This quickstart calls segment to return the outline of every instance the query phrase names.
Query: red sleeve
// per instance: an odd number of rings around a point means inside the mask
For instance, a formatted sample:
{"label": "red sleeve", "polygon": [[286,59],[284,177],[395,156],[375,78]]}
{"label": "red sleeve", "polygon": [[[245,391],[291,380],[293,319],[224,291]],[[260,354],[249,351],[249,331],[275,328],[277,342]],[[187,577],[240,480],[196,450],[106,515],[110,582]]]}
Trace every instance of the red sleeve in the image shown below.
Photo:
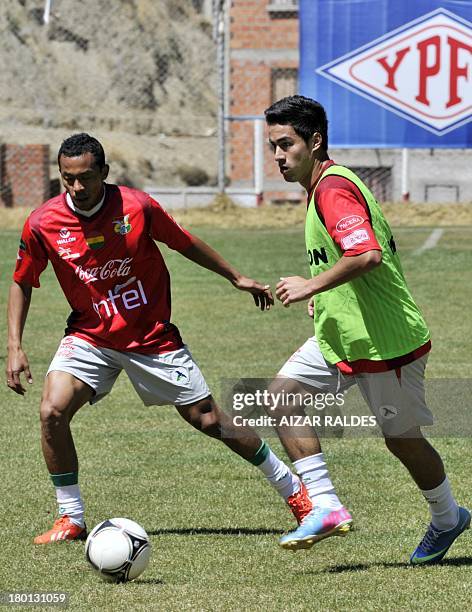
{"label": "red sleeve", "polygon": [[377,240],[371,224],[368,208],[361,193],[353,183],[344,177],[331,175],[320,181],[316,194],[316,200],[318,211],[322,217],[327,231],[342,251],[344,256],[354,256],[372,250],[382,250]]}
{"label": "red sleeve", "polygon": [[38,288],[40,285],[39,279],[40,275],[46,267],[48,262],[48,258],[45,250],[41,243],[39,238],[31,228],[30,219],[27,219],[24,226],[19,245],[15,270],[13,276],[14,281]]}
{"label": "red sleeve", "polygon": [[150,219],[151,235],[153,239],[164,243],[170,248],[182,252],[188,249],[193,244],[192,235],[183,228],[161,207],[159,203],[149,196],[147,202]]}

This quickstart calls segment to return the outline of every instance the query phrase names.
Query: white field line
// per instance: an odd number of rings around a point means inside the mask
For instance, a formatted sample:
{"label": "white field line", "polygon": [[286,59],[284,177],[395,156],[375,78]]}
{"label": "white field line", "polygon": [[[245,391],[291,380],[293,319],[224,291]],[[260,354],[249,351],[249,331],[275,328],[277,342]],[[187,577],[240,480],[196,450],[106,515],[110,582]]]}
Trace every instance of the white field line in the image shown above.
{"label": "white field line", "polygon": [[444,229],[440,228],[435,228],[420,247],[413,251],[413,255],[417,256],[423,253],[424,251],[432,249],[436,246],[444,233]]}

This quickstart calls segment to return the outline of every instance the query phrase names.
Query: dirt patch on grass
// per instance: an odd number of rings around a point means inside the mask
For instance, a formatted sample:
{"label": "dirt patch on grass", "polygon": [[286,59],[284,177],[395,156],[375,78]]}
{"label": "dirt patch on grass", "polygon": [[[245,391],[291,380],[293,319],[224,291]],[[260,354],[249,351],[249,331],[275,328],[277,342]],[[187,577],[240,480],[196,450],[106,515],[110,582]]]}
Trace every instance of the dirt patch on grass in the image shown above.
{"label": "dirt patch on grass", "polygon": [[[304,226],[306,208],[302,205],[264,206],[258,209],[237,207],[228,197],[217,197],[212,206],[204,208],[194,208],[185,210],[177,209],[170,212],[177,221],[188,228],[197,227],[206,227],[243,229],[248,228],[263,229]],[[431,227],[462,226],[472,225],[472,204],[432,204],[388,203],[381,206],[391,226],[427,226]],[[9,209],[3,208],[0,214],[0,229],[20,229],[31,210],[23,208]]]}

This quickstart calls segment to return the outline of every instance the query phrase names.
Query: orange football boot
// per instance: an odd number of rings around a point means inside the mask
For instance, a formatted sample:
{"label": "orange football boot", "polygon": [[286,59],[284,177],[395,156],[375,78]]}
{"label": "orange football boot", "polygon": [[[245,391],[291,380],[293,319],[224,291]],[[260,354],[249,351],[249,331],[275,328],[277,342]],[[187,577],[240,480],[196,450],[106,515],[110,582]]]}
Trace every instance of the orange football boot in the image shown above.
{"label": "orange football boot", "polygon": [[71,522],[69,516],[65,515],[55,521],[52,529],[34,538],[34,544],[46,544],[55,542],[77,540],[85,540],[87,536],[87,531],[86,526],[81,527]]}
{"label": "orange football boot", "polygon": [[309,514],[313,508],[313,503],[309,496],[306,487],[300,479],[300,487],[299,491],[290,496],[287,500],[287,503],[291,511],[299,524],[301,523],[305,516]]}

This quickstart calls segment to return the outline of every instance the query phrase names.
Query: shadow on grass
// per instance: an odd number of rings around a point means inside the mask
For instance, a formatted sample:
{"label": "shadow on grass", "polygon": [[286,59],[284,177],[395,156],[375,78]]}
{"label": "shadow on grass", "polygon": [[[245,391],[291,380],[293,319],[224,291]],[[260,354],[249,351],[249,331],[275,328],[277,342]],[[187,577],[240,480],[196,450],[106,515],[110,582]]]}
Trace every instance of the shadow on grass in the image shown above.
{"label": "shadow on grass", "polygon": [[421,566],[414,566],[407,562],[375,562],[364,564],[353,564],[337,565],[325,568],[319,571],[304,571],[303,574],[313,574],[334,573],[367,571],[373,568],[395,568],[404,569],[406,568],[412,571],[420,571],[425,567],[429,567],[450,566],[448,567],[472,566],[472,557],[444,558],[441,563],[435,565]]}
{"label": "shadow on grass", "polygon": [[472,557],[457,557],[455,558],[447,558],[442,561],[440,565],[445,566],[464,566],[471,565],[472,567]]}
{"label": "shadow on grass", "polygon": [[148,535],[154,536],[163,535],[180,535],[184,536],[193,535],[227,535],[231,536],[248,535],[281,535],[284,530],[257,528],[258,529],[242,528],[186,528],[180,529],[170,528],[168,529],[158,529],[153,531],[147,530]]}

